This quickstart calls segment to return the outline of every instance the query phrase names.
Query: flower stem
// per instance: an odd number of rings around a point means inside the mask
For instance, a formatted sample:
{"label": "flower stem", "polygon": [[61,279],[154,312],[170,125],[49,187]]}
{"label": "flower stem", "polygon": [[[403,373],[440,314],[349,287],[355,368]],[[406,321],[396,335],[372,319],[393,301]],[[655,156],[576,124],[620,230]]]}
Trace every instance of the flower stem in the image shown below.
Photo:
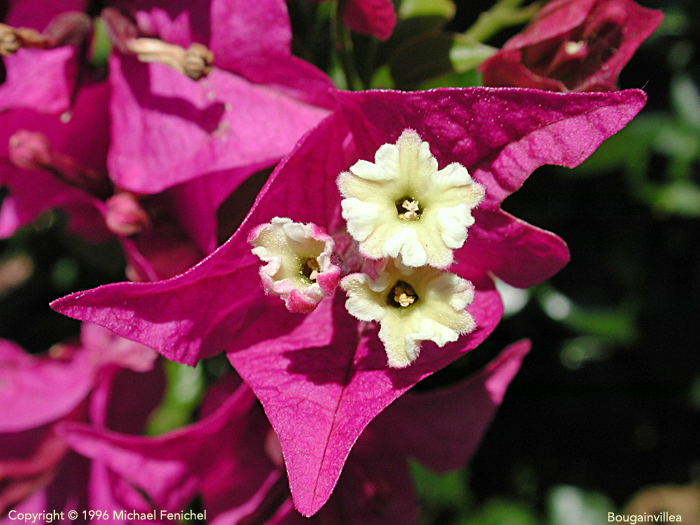
{"label": "flower stem", "polygon": [[510,26],[524,23],[530,20],[542,6],[542,2],[536,2],[523,8],[518,8],[523,0],[498,0],[489,10],[481,13],[477,20],[470,28],[465,31],[464,35],[480,42],[484,42],[504,28]]}
{"label": "flower stem", "polygon": [[334,16],[332,22],[332,30],[335,47],[346,81],[347,89],[354,91],[359,89],[359,78],[353,56],[353,46],[351,37],[347,27],[342,20],[347,2],[347,0],[338,0]]}

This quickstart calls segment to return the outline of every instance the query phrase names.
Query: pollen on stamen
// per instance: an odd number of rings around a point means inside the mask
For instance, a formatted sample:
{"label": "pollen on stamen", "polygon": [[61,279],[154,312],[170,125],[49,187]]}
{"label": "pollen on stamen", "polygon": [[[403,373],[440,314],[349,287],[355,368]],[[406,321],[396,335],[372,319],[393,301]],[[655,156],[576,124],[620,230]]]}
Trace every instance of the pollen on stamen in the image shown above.
{"label": "pollen on stamen", "polygon": [[320,268],[318,261],[313,257],[308,257],[302,265],[301,271],[302,275],[310,281],[314,283],[317,279]]}
{"label": "pollen on stamen", "polygon": [[418,296],[410,285],[403,281],[397,281],[387,299],[388,304],[397,308],[406,308],[418,300]]}
{"label": "pollen on stamen", "polygon": [[202,44],[194,43],[186,49],[178,45],[168,43],[158,39],[142,37],[129,40],[126,44],[127,50],[136,55],[139,60],[146,63],[157,62],[168,66],[184,74],[194,80],[198,80],[208,75],[211,71],[214,57],[212,52]]}
{"label": "pollen on stamen", "polygon": [[403,197],[396,202],[396,206],[399,218],[406,221],[414,221],[419,220],[422,212],[422,209],[418,201],[413,199],[410,197]]}

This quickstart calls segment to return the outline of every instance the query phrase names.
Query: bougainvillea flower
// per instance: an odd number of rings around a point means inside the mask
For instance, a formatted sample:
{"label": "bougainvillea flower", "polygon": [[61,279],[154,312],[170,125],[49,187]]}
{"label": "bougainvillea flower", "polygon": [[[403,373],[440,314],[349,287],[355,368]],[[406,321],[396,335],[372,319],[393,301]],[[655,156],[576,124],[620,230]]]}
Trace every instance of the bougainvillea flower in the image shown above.
{"label": "bougainvillea flower", "polygon": [[[348,0],[345,4],[343,16],[343,22],[353,31],[362,34],[372,35],[384,40],[388,39],[391,35],[396,24],[397,18],[392,0]],[[325,0],[314,0],[319,2]]]}
{"label": "bougainvillea flower", "polygon": [[404,130],[396,144],[385,144],[377,150],[374,164],[361,159],[338,177],[338,187],[344,199],[341,204],[348,231],[357,242],[363,256],[373,259],[401,257],[402,263],[414,267],[429,265],[446,269],[453,261],[453,250],[462,247],[467,237],[467,228],[474,222],[470,212],[484,197],[484,188],[473,181],[464,167],[456,162],[439,171],[437,161],[430,152],[429,143],[423,142],[414,130]]}
{"label": "bougainvillea flower", "polygon": [[0,514],[2,523],[10,523],[7,511],[30,512],[100,509],[108,511],[133,509],[138,504],[147,509],[147,502],[99,461],[90,462],[71,451],[56,431],[57,426],[66,421],[89,421],[97,428],[109,428],[126,433],[140,432],[149,413],[159,402],[163,386],[162,371],[153,365],[157,355],[153,350],[134,342],[123,339],[96,325],[83,325],[80,345],[71,343],[54,346],[47,355],[37,356],[28,355],[19,347],[6,341],[0,341]]}
{"label": "bougainvillea flower", "polygon": [[[210,389],[202,410],[202,420],[190,426],[153,438],[127,436],[76,423],[62,425],[61,434],[73,449],[93,460],[103,461],[113,471],[144,491],[158,506],[173,489],[194,497],[199,491],[210,523],[239,523],[247,519],[266,524],[307,522],[292,506],[282,466],[282,455],[277,438],[247,385],[232,373]],[[437,471],[461,467],[472,455],[529,348],[529,342],[522,341],[509,347],[482,371],[468,379],[447,389],[421,393],[409,393],[394,403],[366,428],[352,450],[333,495],[314,518],[314,523],[335,523],[340,515],[346,523],[366,525],[374,523],[402,525],[414,522],[416,508],[406,461],[411,456]],[[152,479],[165,480],[163,484],[154,484]]]}
{"label": "bougainvillea flower", "polygon": [[537,14],[524,31],[510,39],[499,51],[480,66],[485,86],[529,87],[555,91],[604,91],[615,90],[618,76],[639,46],[656,28],[663,17],[662,12],[641,7],[632,0],[555,0],[546,4]]}
{"label": "bougainvillea flower", "polygon": [[289,219],[275,217],[270,223],[261,225],[250,232],[249,241],[253,248],[252,252],[266,263],[260,270],[260,278],[266,293],[282,296],[289,311],[295,313],[310,313],[323,298],[332,295],[338,284],[341,269],[331,262],[334,245],[333,239],[321,228],[315,225],[305,225],[293,222]]}
{"label": "bougainvillea flower", "polygon": [[382,326],[377,335],[385,348],[389,367],[404,368],[417,359],[422,341],[432,341],[442,348],[446,343],[456,341],[461,335],[471,332],[475,327],[474,318],[464,309],[474,300],[474,289],[470,282],[451,273],[428,266],[415,269],[404,267],[397,261],[390,260],[374,279],[365,273],[354,273],[344,278],[340,285],[348,296],[345,306],[350,314],[361,321],[369,322],[376,321]]}
{"label": "bougainvillea flower", "polygon": [[[321,71],[290,53],[291,30],[284,0],[252,2],[245,0],[198,0],[185,3],[164,3],[161,7],[134,11],[135,25],[111,7],[103,17],[112,29],[117,46],[127,53],[116,51],[110,58],[112,141],[108,162],[110,177],[120,188],[139,193],[152,194],[203,175],[228,171],[230,190],[222,194],[221,201],[251,173],[275,163],[290,150],[302,134],[324,117],[333,103],[330,94],[332,83]],[[196,81],[163,63],[142,63],[143,54],[135,43],[147,36],[150,47],[157,44],[185,49],[196,43],[213,54],[213,63],[209,74]],[[149,48],[147,62],[155,61]]]}
{"label": "bougainvillea flower", "polygon": [[[368,422],[413,385],[480,344],[501,319],[502,305],[491,275],[517,287],[527,287],[550,277],[568,261],[568,250],[561,239],[511,216],[499,208],[506,196],[517,190],[536,167],[548,163],[574,167],[592,153],[602,141],[622,128],[645,104],[645,93],[635,90],[606,93],[560,94],[532,90],[475,88],[409,92],[377,91],[337,94],[340,110],[319,123],[276,168],[240,228],[224,245],[189,271],[162,283],[117,283],[68,296],[52,303],[57,311],[111,328],[118,334],[153,347],[169,359],[191,364],[223,351],[260,400],[281,442],[295,504],[303,514],[313,514],[329,496],[351,447]],[[337,290],[307,315],[289,313],[281,297],[266,295],[258,275],[261,263],[248,244],[250,231],[281,216],[298,223],[318,225],[336,239],[336,254],[343,276],[365,272],[356,242],[345,233],[336,178],[361,158],[370,161],[384,144],[395,144],[405,129],[412,129],[427,143],[441,168],[458,161],[485,190],[483,202],[473,212],[474,221],[464,246],[456,250],[450,272],[472,283],[475,297],[467,309],[475,324],[473,331],[440,348],[430,341],[424,343],[419,357],[409,366],[399,369],[389,367],[377,324],[355,319],[345,307],[346,295]]]}

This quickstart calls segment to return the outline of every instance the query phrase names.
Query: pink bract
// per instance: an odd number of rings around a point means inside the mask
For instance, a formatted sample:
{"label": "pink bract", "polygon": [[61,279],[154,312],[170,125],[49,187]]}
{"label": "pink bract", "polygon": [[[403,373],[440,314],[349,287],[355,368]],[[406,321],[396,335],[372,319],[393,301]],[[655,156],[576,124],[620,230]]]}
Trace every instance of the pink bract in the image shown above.
{"label": "pink bract", "polygon": [[[6,80],[0,87],[0,111],[21,107],[33,109],[37,111],[57,114],[69,108],[76,82],[78,67],[77,48],[66,45],[47,50],[19,49],[14,55],[2,58],[8,74]],[[86,0],[49,1],[35,0],[22,1],[12,0],[4,2],[5,18],[2,22],[13,27],[27,27],[42,33],[56,17],[68,11],[81,11],[88,5]]]}
{"label": "pink bract", "polygon": [[[108,428],[127,433],[141,432],[147,416],[160,401],[163,384],[162,370],[154,366],[155,352],[140,344],[122,339],[101,327],[85,324],[83,328],[80,343],[67,343],[54,346],[47,355],[31,356],[12,343],[0,340],[0,469],[2,476],[0,487],[0,523],[12,523],[6,511],[41,513],[49,509],[58,511],[100,509],[112,515],[112,511],[148,509],[147,503],[138,492],[128,486],[101,462],[90,462],[72,452],[57,432],[58,427],[66,422],[87,421],[95,428]],[[45,523],[39,515],[38,522]]]}
{"label": "pink bract", "polygon": [[[211,524],[236,522],[256,519],[267,524],[306,522],[291,504],[282,469],[279,443],[248,386],[233,373],[211,388],[203,407],[203,419],[192,425],[155,438],[127,436],[74,423],[63,425],[61,434],[75,450],[95,461],[103,462],[113,471],[144,491],[158,505],[164,505],[171,490],[191,498],[199,491]],[[335,523],[343,515],[343,522],[357,525],[403,525],[415,521],[416,505],[407,468],[407,459],[412,456],[435,470],[457,469],[472,456],[530,346],[527,340],[510,346],[482,371],[462,382],[446,389],[424,393],[410,393],[398,400],[366,428],[353,448],[333,495],[311,523]]]}
{"label": "pink bract", "polygon": [[276,162],[290,150],[303,133],[323,118],[332,104],[330,80],[319,70],[290,53],[291,31],[284,0],[247,1],[243,0],[197,0],[197,1],[136,11],[135,17],[141,33],[187,48],[193,41],[207,45],[214,54],[214,66],[208,76],[196,81],[162,64],[143,64],[134,57],[115,52],[110,60],[112,139],[108,162],[110,177],[121,188],[140,193],[152,194],[204,175],[226,172],[236,186],[249,175]]}
{"label": "pink bract", "polygon": [[[277,166],[239,230],[219,249],[189,271],[170,280],[151,284],[118,283],[61,298],[51,306],[66,315],[104,325],[120,335],[151,346],[170,359],[190,364],[223,351],[260,400],[281,442],[295,505],[305,515],[313,514],[328,499],[354,442],[371,420],[412,386],[480,344],[499,322],[503,308],[491,276],[495,275],[513,286],[527,287],[549,278],[568,262],[567,246],[555,235],[532,226],[500,210],[504,197],[517,190],[537,167],[548,163],[574,167],[592,153],[602,141],[625,126],[643,106],[647,97],[639,90],[604,93],[562,94],[523,89],[472,88],[411,92],[377,91],[336,94],[341,109],[324,120]],[[359,159],[370,160],[381,145],[395,142],[406,128],[414,129],[429,145],[440,166],[459,161],[486,190],[486,197],[474,214],[476,221],[464,246],[456,252],[452,272],[473,282],[476,297],[468,309],[476,322],[476,330],[441,348],[427,343],[417,360],[405,369],[389,369],[375,323],[360,323],[346,312],[343,293],[324,299],[310,315],[289,314],[280,298],[265,296],[257,276],[259,263],[246,242],[251,229],[278,216],[324,227],[330,235],[343,234],[336,177]]]}
{"label": "pink bract", "polygon": [[[64,121],[57,115],[39,112],[32,108],[17,107],[0,113],[0,184],[8,186],[9,192],[0,209],[0,237],[9,237],[19,228],[34,220],[41,212],[58,206],[69,212],[69,230],[93,240],[105,240],[109,235],[99,211],[101,203],[95,196],[67,180],[61,180],[49,171],[37,165],[34,169],[24,169],[11,161],[13,136],[24,131],[42,134],[52,152],[70,159],[85,170],[92,170],[97,173],[106,173],[106,159],[109,137],[109,124],[107,112],[109,89],[106,83],[88,85],[78,92],[70,113],[70,119]],[[105,175],[105,184],[109,184]]]}

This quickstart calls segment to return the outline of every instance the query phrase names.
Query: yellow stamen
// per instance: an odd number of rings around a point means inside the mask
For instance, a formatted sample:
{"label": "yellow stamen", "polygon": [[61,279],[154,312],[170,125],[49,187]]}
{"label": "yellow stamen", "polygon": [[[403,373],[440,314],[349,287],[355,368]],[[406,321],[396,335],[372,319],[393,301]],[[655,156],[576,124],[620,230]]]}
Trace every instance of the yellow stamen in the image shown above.
{"label": "yellow stamen", "polygon": [[410,221],[414,221],[419,219],[419,215],[420,209],[418,201],[414,200],[406,199],[403,200],[400,206],[403,209],[407,211],[399,214],[399,218],[403,220]]}
{"label": "yellow stamen", "polygon": [[402,281],[398,281],[395,285],[392,290],[393,297],[391,297],[393,305],[405,308],[414,303],[418,297],[410,285]]}
{"label": "yellow stamen", "polygon": [[318,262],[315,258],[307,258],[302,267],[302,274],[306,277],[311,281],[316,281],[319,273],[320,266]]}

